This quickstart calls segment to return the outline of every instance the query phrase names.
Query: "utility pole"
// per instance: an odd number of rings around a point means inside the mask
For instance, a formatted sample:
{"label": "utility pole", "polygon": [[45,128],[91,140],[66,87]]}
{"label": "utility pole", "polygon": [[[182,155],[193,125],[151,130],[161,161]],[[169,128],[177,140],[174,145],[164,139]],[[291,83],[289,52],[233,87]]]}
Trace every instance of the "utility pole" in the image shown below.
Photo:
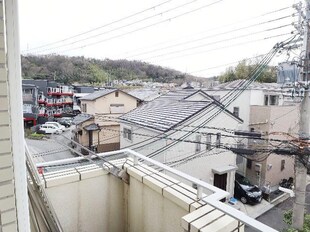
{"label": "utility pole", "polygon": [[[292,226],[297,229],[301,229],[303,228],[305,208],[306,186],[307,171],[307,167],[305,167],[305,163],[307,163],[307,157],[306,155],[303,157],[296,156],[295,159],[295,196],[293,208]],[[302,140],[309,140],[309,119],[310,114],[309,95],[309,91],[308,87],[305,91],[304,99],[301,104],[300,108],[299,139]],[[301,159],[304,159],[305,162],[302,162]]]}
{"label": "utility pole", "polygon": [[[310,116],[309,93],[309,88],[308,81],[310,76],[309,75],[310,41],[309,31],[310,8],[310,0],[305,0],[306,4],[306,16],[304,25],[304,37],[303,46],[305,54],[302,64],[303,69],[302,76],[303,80],[305,83],[305,94],[300,106],[299,137],[300,141],[309,139],[309,124]],[[306,188],[307,168],[304,164],[308,162],[306,154],[305,156],[295,156],[295,197],[293,206],[292,225],[294,228],[299,230],[303,228],[304,220],[305,206]],[[306,150],[302,146],[301,149]]]}

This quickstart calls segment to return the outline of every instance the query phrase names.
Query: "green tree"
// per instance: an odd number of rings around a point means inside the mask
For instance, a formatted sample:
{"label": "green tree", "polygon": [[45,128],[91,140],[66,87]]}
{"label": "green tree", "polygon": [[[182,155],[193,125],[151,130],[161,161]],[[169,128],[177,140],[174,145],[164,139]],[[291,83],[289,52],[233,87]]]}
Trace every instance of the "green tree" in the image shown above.
{"label": "green tree", "polygon": [[[251,75],[256,68],[259,63],[259,61],[254,61],[256,62],[252,64],[250,61],[244,60],[243,60],[235,67],[231,67],[227,68],[225,72],[221,75],[220,74],[219,79],[221,83],[241,79],[247,79],[251,77]],[[276,82],[277,77],[276,68],[271,66],[267,66],[261,73],[257,79],[256,81],[261,82],[265,82],[269,83]]]}

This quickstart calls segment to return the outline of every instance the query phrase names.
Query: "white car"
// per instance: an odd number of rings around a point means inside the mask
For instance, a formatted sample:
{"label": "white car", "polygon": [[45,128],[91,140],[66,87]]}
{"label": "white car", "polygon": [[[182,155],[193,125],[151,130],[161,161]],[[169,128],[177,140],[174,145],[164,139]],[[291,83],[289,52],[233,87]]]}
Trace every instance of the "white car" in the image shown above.
{"label": "white car", "polygon": [[50,124],[43,124],[42,126],[41,124],[39,131],[41,131],[45,133],[46,134],[61,134],[62,132],[62,130],[54,125]]}
{"label": "white car", "polygon": [[62,130],[63,131],[65,131],[65,126],[64,126],[57,122],[45,122],[45,124],[49,125],[53,125]]}

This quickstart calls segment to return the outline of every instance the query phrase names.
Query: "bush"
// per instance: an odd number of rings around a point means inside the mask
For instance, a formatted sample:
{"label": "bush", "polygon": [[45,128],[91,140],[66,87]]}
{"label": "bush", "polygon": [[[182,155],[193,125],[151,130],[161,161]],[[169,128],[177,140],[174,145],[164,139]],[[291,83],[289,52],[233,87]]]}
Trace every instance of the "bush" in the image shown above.
{"label": "bush", "polygon": [[[283,232],[310,232],[310,214],[305,214],[304,217],[304,222],[303,229],[301,230],[299,230],[292,228],[285,229]],[[291,210],[289,210],[284,213],[284,217],[283,221],[290,226],[292,225],[292,217],[293,211]]]}
{"label": "bush", "polygon": [[30,134],[27,138],[36,140],[40,140],[44,138],[46,136],[43,134],[34,133]]}

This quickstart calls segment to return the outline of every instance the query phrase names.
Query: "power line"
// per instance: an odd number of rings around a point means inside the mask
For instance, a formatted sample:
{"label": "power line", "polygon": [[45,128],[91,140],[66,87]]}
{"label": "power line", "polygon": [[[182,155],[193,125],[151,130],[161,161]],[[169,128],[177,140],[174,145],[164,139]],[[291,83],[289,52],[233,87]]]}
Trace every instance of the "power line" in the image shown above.
{"label": "power line", "polygon": [[[249,136],[245,135],[235,135],[235,132],[238,132],[238,130],[232,130],[224,128],[213,127],[209,126],[195,126],[187,124],[183,124],[181,129],[173,128],[169,129],[169,131],[182,132],[192,132],[192,130],[187,130],[183,128],[190,128],[197,129],[195,128],[204,129],[216,130],[218,131],[220,130],[229,134],[221,134],[221,136],[236,139],[253,139],[261,141],[266,141],[271,142],[269,141],[278,142],[284,142],[288,143],[292,141],[293,140],[273,139],[269,138],[265,139],[265,138]],[[217,134],[218,133],[209,132],[203,131],[205,132],[195,131],[194,133],[202,135],[212,135],[216,136]],[[113,122],[122,122],[131,124],[136,125],[135,123],[131,123],[125,120],[119,119],[118,121],[114,120],[112,120],[108,119],[113,117],[107,117],[106,121]],[[106,127],[103,126],[101,129],[109,131],[118,132],[121,134],[124,134],[124,131],[122,131],[114,129],[110,129]],[[159,138],[156,136],[154,136],[146,134],[134,132],[130,134],[136,135],[150,137],[155,138]],[[167,140],[171,140],[171,139],[168,134],[162,136],[162,139]],[[146,122],[148,121],[137,120],[135,121],[140,122],[148,123]],[[267,135],[269,134],[265,134],[263,135]],[[139,127],[137,130],[140,129]]]}
{"label": "power line", "polygon": [[[219,28],[222,29],[227,27],[245,22],[249,23],[248,22],[258,18],[264,17],[268,15],[276,13],[293,7],[290,6],[288,7],[286,7],[268,12],[260,15],[243,20],[237,22],[231,23],[224,25],[215,27],[207,30],[208,31],[203,31],[199,33],[195,34],[195,35],[202,34],[207,32],[210,33],[210,31],[218,30]],[[129,51],[124,53],[124,54],[133,53],[138,50],[142,50],[144,51],[148,49],[149,48],[153,49],[155,47],[159,45],[165,44],[167,43],[174,42],[175,40],[173,41],[168,41],[155,44],[149,45],[151,46],[143,47],[139,48],[133,51]],[[193,35],[193,34],[190,34],[190,36],[191,38]],[[185,36],[188,37],[189,37],[189,36]],[[130,55],[129,57],[131,57]],[[184,36],[183,37],[184,39]]]}
{"label": "power line", "polygon": [[[253,70],[251,74],[249,76],[251,77],[242,85],[245,87],[242,92],[243,92],[246,87],[252,82],[256,79],[262,70],[262,67],[266,66],[270,61],[275,54],[277,53],[280,48],[279,44],[276,45],[262,61],[261,64],[257,65],[257,68]],[[203,122],[200,126],[204,126],[205,125],[209,122],[216,116],[231,104],[231,102],[235,100],[235,98],[239,96],[241,93],[240,91],[236,91],[237,88],[228,93],[226,96],[229,100],[225,105],[224,103],[224,108],[221,110],[217,110],[213,115]],[[149,157],[153,157],[164,151],[177,144],[177,142],[175,142],[163,147],[155,152],[152,153],[147,156]],[[194,129],[193,132],[187,134],[182,136],[181,137],[182,140],[190,135],[198,129]],[[228,97],[236,92],[235,96],[234,96],[229,99]],[[281,45],[283,46],[284,43],[282,41]]]}
{"label": "power line", "polygon": [[70,51],[87,47],[91,46],[104,42],[117,38],[119,38],[133,33],[139,31],[155,26],[166,22],[169,22],[175,19],[195,12],[211,6],[218,3],[224,1],[222,0],[218,0],[216,1],[202,6],[194,9],[177,15],[161,21],[145,26],[139,28],[125,33],[110,37],[106,39],[87,44],[73,48],[61,51],[58,53],[64,53]]}
{"label": "power line", "polygon": [[[267,29],[255,32],[253,32],[243,35],[233,37],[224,39],[222,40],[217,40],[213,42],[208,43],[195,46],[187,48],[180,50],[169,52],[154,56],[145,58],[144,60],[148,60],[164,56],[171,55],[179,53],[186,51],[204,47],[217,44],[234,40],[251,36],[265,32],[269,32],[275,30],[281,29],[285,27],[291,26],[291,24],[287,24],[285,25],[279,26],[272,28]],[[267,39],[268,37],[264,37],[263,40]],[[256,39],[255,42],[260,40],[261,39]],[[287,33],[283,34],[286,35],[287,35]],[[271,38],[273,38],[273,37],[269,37]],[[242,45],[244,44],[243,42]]]}
{"label": "power line", "polygon": [[290,33],[284,33],[271,36],[265,37],[261,39],[249,40],[251,41],[237,43],[230,45],[228,45],[211,49],[207,50],[205,50],[197,52],[185,54],[178,56],[162,59],[159,60],[161,61],[165,61],[170,60],[187,57],[187,56],[191,56],[204,53],[221,50],[224,49],[235,47],[249,44],[266,40],[273,39],[279,37],[287,36],[292,34],[292,32]]}
{"label": "power line", "polygon": [[151,10],[153,10],[158,7],[173,1],[174,0],[169,0],[150,7],[143,10],[127,16],[123,18],[119,19],[103,25],[87,31],[74,35],[58,41],[53,42],[37,47],[25,50],[25,52],[35,50],[40,48],[47,47],[51,45],[60,43],[80,36],[100,29],[106,27],[120,22],[126,20],[135,16]]}
{"label": "power line", "polygon": [[41,52],[43,52],[64,47],[71,45],[91,39],[95,38],[102,35],[108,34],[108,33],[116,31],[145,21],[158,16],[162,16],[167,13],[171,11],[173,11],[198,1],[199,0],[192,0],[191,2],[187,2],[183,4],[172,8],[150,16],[133,22],[126,24],[122,26],[117,27],[104,32],[99,33],[94,35],[89,36],[85,38],[74,41],[63,45],[58,45],[60,46],[45,49],[40,51]]}
{"label": "power line", "polygon": [[[228,34],[230,33],[239,31],[247,29],[261,25],[274,22],[277,21],[290,17],[292,17],[290,14],[289,16],[285,16],[271,20],[266,21],[264,22],[258,23],[243,27],[215,34],[206,36],[192,40],[190,40],[183,42],[160,48],[156,49],[153,49],[149,51],[145,51],[137,54],[125,57],[125,59],[131,58],[147,54],[160,51],[163,50],[188,44],[203,40],[216,37],[222,35]],[[280,29],[281,28],[285,26],[282,26],[282,27],[278,27],[270,29],[263,30],[260,32],[264,32],[276,29]],[[291,26],[291,24],[287,24],[289,25],[284,25],[287,26]],[[238,38],[240,37],[235,37]]]}

